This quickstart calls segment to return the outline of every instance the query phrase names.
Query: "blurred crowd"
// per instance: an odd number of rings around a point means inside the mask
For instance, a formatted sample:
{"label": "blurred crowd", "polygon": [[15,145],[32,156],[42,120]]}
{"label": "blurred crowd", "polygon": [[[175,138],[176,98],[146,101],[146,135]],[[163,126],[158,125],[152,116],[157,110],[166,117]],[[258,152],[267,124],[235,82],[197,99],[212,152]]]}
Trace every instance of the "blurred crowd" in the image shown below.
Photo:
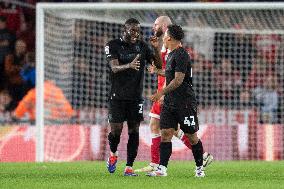
{"label": "blurred crowd", "polygon": [[[2,97],[0,100],[1,101],[1,111],[10,112],[16,108],[19,102],[29,90],[35,86],[35,11],[34,9],[19,7],[9,3],[2,3],[0,5],[1,9],[0,10],[0,93]],[[5,102],[2,102],[3,98]]]}
{"label": "blurred crowd", "polygon": [[284,88],[284,77],[283,73],[284,67],[283,63],[284,55],[284,35],[268,34],[262,34],[226,33],[214,33],[214,35],[202,35],[198,33],[195,34],[191,33],[192,40],[198,40],[187,43],[188,49],[195,61],[193,73],[194,73],[193,79],[200,105],[204,107],[212,105],[232,109],[249,109],[254,108],[260,112],[260,123],[279,123],[283,122],[283,111],[284,100],[283,96]]}

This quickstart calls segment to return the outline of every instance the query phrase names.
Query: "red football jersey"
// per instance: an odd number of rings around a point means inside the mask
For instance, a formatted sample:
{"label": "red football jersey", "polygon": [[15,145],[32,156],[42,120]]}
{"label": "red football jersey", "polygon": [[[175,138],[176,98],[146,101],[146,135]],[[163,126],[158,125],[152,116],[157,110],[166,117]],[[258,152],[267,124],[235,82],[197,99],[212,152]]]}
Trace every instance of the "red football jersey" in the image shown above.
{"label": "red football jersey", "polygon": [[[163,46],[161,50],[162,65],[162,69],[165,69],[166,65],[166,60],[169,53],[169,50],[167,49]],[[161,76],[158,76],[158,91],[159,91],[163,88],[165,80],[165,77]]]}

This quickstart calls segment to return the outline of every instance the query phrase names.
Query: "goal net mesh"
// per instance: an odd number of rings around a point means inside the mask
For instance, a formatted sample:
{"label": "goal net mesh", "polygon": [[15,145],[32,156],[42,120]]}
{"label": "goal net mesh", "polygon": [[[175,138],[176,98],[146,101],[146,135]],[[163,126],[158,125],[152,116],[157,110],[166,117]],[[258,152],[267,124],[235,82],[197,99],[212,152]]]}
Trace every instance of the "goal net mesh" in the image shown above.
{"label": "goal net mesh", "polygon": [[[181,25],[185,31],[183,46],[187,48],[189,53],[194,60],[193,70],[194,86],[199,104],[199,113],[201,129],[199,134],[203,139],[206,151],[214,153],[217,159],[271,159],[283,158],[283,130],[279,125],[283,124],[283,54],[283,39],[284,31],[283,10],[161,10],[157,9],[153,10],[65,10],[50,10],[45,12],[45,46],[44,50],[45,80],[53,80],[62,90],[76,112],[76,117],[71,120],[78,124],[86,124],[97,125],[107,128],[107,117],[108,95],[110,84],[109,76],[110,68],[104,53],[104,46],[109,40],[121,37],[122,24],[130,17],[137,18],[142,24],[143,38],[147,41],[152,34],[152,24],[159,15],[168,15],[177,24]],[[150,134],[148,126],[149,120],[148,114],[151,107],[151,102],[145,97],[145,121],[141,125],[140,133],[142,144],[139,150],[149,149]],[[157,87],[157,77],[145,72],[144,91],[144,97],[154,93]],[[189,150],[184,149],[181,143],[174,139],[177,148],[172,158],[183,159],[188,159]],[[121,154],[125,156],[127,136],[124,132],[119,150]],[[147,153],[139,153],[138,158],[149,160],[150,149]],[[105,137],[100,137],[106,147],[104,153],[108,154],[108,143]],[[45,102],[45,107],[54,105]],[[275,139],[281,137],[280,142]]]}

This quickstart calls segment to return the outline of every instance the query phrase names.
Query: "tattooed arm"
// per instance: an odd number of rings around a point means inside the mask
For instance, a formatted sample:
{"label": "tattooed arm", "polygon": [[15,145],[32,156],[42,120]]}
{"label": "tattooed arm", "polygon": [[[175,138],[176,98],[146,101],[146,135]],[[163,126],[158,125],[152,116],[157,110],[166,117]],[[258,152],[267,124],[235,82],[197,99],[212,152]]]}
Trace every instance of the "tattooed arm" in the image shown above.
{"label": "tattooed arm", "polygon": [[167,94],[173,91],[181,85],[184,79],[185,75],[184,73],[180,72],[175,72],[175,78],[162,90],[151,96],[150,99],[153,101],[158,101],[162,96]]}
{"label": "tattooed arm", "polygon": [[123,71],[130,68],[138,71],[140,67],[140,61],[138,60],[140,56],[139,53],[132,62],[127,64],[121,65],[119,65],[118,59],[114,59],[110,61],[111,69],[113,73],[115,73]]}

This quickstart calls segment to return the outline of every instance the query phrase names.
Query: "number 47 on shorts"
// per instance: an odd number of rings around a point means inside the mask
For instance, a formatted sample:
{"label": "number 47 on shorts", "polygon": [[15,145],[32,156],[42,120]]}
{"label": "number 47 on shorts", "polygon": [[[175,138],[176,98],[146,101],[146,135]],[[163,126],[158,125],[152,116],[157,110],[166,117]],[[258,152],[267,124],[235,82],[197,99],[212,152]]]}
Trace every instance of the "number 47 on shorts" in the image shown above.
{"label": "number 47 on shorts", "polygon": [[190,127],[191,126],[195,126],[195,123],[194,116],[188,116],[190,117],[185,117],[184,121],[184,125],[188,125]]}

